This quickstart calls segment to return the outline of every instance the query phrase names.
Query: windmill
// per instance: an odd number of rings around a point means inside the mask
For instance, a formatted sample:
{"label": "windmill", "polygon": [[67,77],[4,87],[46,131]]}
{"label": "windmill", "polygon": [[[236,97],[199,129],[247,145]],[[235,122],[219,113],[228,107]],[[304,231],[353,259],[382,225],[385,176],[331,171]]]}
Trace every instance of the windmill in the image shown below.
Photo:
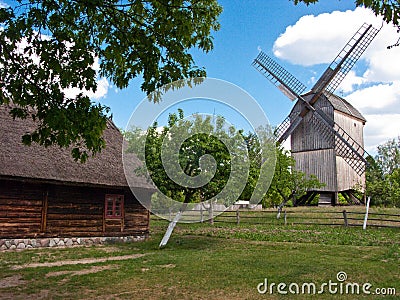
{"label": "windmill", "polygon": [[296,161],[296,167],[307,174],[314,174],[326,185],[321,189],[312,191],[301,200],[305,203],[312,200],[315,195],[320,194],[319,204],[336,204],[338,199],[338,193],[341,193],[350,200],[356,200],[353,195],[353,188],[358,183],[362,185],[365,181],[366,158],[367,154],[363,147],[363,127],[366,121],[362,116],[349,102],[333,94],[334,92],[380,30],[368,24],[363,24],[335,58],[309,92],[304,93],[306,86],[262,51],[251,64],[288,97],[291,101],[298,100],[289,115],[278,127],[276,131],[276,141],[281,144],[291,135],[291,142],[292,154]]}

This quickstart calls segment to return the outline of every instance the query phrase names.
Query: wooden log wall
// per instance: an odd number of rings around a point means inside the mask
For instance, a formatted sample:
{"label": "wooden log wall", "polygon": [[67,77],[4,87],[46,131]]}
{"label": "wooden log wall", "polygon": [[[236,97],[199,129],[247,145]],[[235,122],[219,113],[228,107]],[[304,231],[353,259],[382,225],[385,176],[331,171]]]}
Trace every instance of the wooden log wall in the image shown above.
{"label": "wooden log wall", "polygon": [[[129,189],[108,189],[102,188],[28,183],[6,180],[0,180],[0,237],[47,237],[110,236],[147,235],[149,230],[149,213],[134,197]],[[105,200],[105,194],[124,194],[124,214],[122,219],[109,219],[104,216]]]}
{"label": "wooden log wall", "polygon": [[48,199],[47,218],[46,233],[56,236],[57,235],[68,236],[72,235],[81,236],[92,236],[97,234],[103,232],[103,228],[104,194],[102,190],[90,188],[63,186],[51,187],[49,191]]}
{"label": "wooden log wall", "polygon": [[35,236],[40,234],[40,227],[42,215],[43,186],[39,185],[33,185],[22,182],[4,181],[0,181],[0,237],[9,238],[16,237]]}

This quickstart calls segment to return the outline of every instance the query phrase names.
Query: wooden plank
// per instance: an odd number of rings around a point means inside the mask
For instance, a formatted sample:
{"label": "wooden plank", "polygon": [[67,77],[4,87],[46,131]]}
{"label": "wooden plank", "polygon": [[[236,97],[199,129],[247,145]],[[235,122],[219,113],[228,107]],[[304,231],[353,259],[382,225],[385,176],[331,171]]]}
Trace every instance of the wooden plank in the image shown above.
{"label": "wooden plank", "polygon": [[295,158],[296,162],[296,169],[297,169],[307,174],[314,174],[321,182],[326,183],[324,187],[314,190],[317,191],[336,191],[337,187],[337,182],[335,156],[333,149],[326,149],[324,150],[307,151],[305,152],[293,153],[293,157]]}
{"label": "wooden plank", "polygon": [[77,207],[73,208],[64,206],[65,207],[59,206],[56,208],[52,206],[48,206],[48,213],[51,214],[79,214],[96,215],[100,216],[102,214],[102,210],[100,208],[96,207],[87,208],[83,207]]}
{"label": "wooden plank", "polygon": [[4,206],[0,206],[0,210],[5,211],[23,212],[24,213],[31,212],[35,212],[39,211],[40,213],[40,207],[38,206],[26,206],[8,205],[2,205]]}
{"label": "wooden plank", "polygon": [[67,220],[69,221],[61,220],[48,220],[48,222],[47,226],[50,227],[61,227],[59,228],[66,227],[64,228],[71,227],[77,227],[81,226],[83,228],[93,226],[102,226],[101,219],[97,220]]}
{"label": "wooden plank", "polygon": [[39,218],[41,217],[41,213],[40,210],[34,212],[30,211],[17,211],[3,210],[0,206],[0,218],[21,218],[26,217],[28,212],[29,212],[29,216],[33,218]]}
{"label": "wooden plank", "polygon": [[28,217],[24,216],[26,217],[14,218],[0,218],[0,227],[2,224],[11,223],[18,223],[22,224],[25,223],[29,223],[40,224],[41,219],[40,217],[36,218]]}
{"label": "wooden plank", "polygon": [[71,220],[100,220],[103,218],[98,214],[86,214],[82,213],[70,214],[58,214],[48,213],[47,218],[47,220],[51,221],[54,220],[62,220],[66,221]]}
{"label": "wooden plank", "polygon": [[37,229],[39,232],[40,227],[39,223],[34,224],[30,223],[11,222],[10,222],[8,223],[1,223],[1,227],[0,230],[2,231],[6,229],[6,228],[10,228],[15,227],[15,228],[18,232],[19,229],[23,230],[23,228],[28,228]]}
{"label": "wooden plank", "polygon": [[41,232],[46,232],[47,220],[48,201],[48,191],[46,191],[43,196],[43,201],[42,205],[40,229]]}
{"label": "wooden plank", "polygon": [[0,206],[4,206],[2,205],[9,206],[17,205],[20,206],[36,206],[41,207],[42,205],[42,200],[25,200],[21,199],[21,197],[12,198],[8,197],[3,197],[5,198],[0,198]]}
{"label": "wooden plank", "polygon": [[102,233],[102,228],[101,226],[95,227],[97,226],[86,227],[85,226],[84,231],[82,227],[52,227],[48,226],[47,230],[46,235],[50,235],[54,234],[62,236],[72,235],[79,236],[85,236],[89,234],[90,233],[95,233],[95,235],[101,235]]}

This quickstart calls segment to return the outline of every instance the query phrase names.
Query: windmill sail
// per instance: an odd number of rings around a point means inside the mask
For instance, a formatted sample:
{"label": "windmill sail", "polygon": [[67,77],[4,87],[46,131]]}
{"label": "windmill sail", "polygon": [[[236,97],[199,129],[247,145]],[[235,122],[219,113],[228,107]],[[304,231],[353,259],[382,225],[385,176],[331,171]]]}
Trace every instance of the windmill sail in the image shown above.
{"label": "windmill sail", "polygon": [[300,111],[295,113],[293,112],[280,124],[276,130],[276,136],[277,142],[282,143],[289,137],[298,126],[307,114],[311,112],[313,114],[311,121],[319,131],[322,137],[328,141],[332,141],[336,154],[341,157],[360,175],[364,174],[366,163],[366,151],[337,124],[329,117],[320,110],[315,110],[314,105],[320,98],[323,94],[327,97],[331,96],[375,37],[380,30],[375,28],[371,25],[364,23],[348,42],[329,66],[311,90],[313,96],[307,101],[300,95],[305,91],[305,86],[281,66],[261,51],[254,61],[252,65],[266,77],[286,95],[293,100],[297,98],[302,102],[302,107]]}
{"label": "windmill sail", "polygon": [[292,133],[295,129],[300,123],[302,121],[303,117],[300,116],[298,112],[296,113],[292,113],[287,117],[285,119],[277,128],[275,131],[276,140],[279,144],[280,143],[284,142]]}
{"label": "windmill sail", "polygon": [[303,93],[306,88],[306,86],[284,68],[266,54],[261,51],[252,64],[261,74],[262,74],[270,81],[290,99],[293,100],[297,99],[300,94]]}
{"label": "windmill sail", "polygon": [[375,28],[371,25],[364,23],[348,42],[329,66],[321,77],[311,90],[315,93],[318,93],[322,91],[325,91],[332,94],[340,84],[370,44],[380,30]]}
{"label": "windmill sail", "polygon": [[334,147],[336,155],[343,158],[354,170],[360,177],[365,171],[365,168],[367,164],[366,158],[368,154],[361,145],[350,136],[336,123],[324,113],[318,109],[313,114],[311,121],[322,137],[327,141],[331,141],[334,143]]}
{"label": "windmill sail", "polygon": [[318,100],[322,93],[326,94],[329,97],[337,88],[354,65],[370,44],[380,30],[364,23],[348,42],[329,66],[311,90],[315,95],[306,103],[301,96],[297,97],[305,103],[302,110],[296,118],[292,116],[288,116],[279,126],[277,130],[279,134],[277,137],[277,141],[281,143],[289,137],[290,135],[296,128],[306,114],[310,111],[312,107]]}

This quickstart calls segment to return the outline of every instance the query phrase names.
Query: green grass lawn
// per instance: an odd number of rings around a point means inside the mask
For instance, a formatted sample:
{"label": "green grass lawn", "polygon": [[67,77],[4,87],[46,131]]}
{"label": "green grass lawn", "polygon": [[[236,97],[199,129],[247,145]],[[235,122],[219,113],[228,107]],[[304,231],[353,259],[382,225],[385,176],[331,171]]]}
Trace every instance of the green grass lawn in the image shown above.
{"label": "green grass lawn", "polygon": [[[168,224],[164,221],[153,219],[151,225],[151,237],[145,242],[81,248],[28,250],[17,252],[0,252],[0,299],[189,299],[399,299],[399,296],[356,295],[331,295],[326,287],[323,295],[279,295],[275,286],[274,293],[259,294],[256,286],[267,278],[269,283],[296,283],[301,287],[302,283],[315,283],[318,288],[324,283],[337,282],[336,275],[341,271],[347,274],[346,283],[371,284],[370,292],[374,292],[376,288],[394,288],[400,296],[400,229],[382,228],[370,228],[365,231],[358,227],[302,225],[262,225],[217,223],[213,226],[208,224],[178,224],[166,248],[158,251],[158,245]],[[88,259],[124,256],[131,255],[128,259],[93,262],[82,264]],[[66,262],[77,259],[79,263],[60,265],[49,264],[56,262]]]}

